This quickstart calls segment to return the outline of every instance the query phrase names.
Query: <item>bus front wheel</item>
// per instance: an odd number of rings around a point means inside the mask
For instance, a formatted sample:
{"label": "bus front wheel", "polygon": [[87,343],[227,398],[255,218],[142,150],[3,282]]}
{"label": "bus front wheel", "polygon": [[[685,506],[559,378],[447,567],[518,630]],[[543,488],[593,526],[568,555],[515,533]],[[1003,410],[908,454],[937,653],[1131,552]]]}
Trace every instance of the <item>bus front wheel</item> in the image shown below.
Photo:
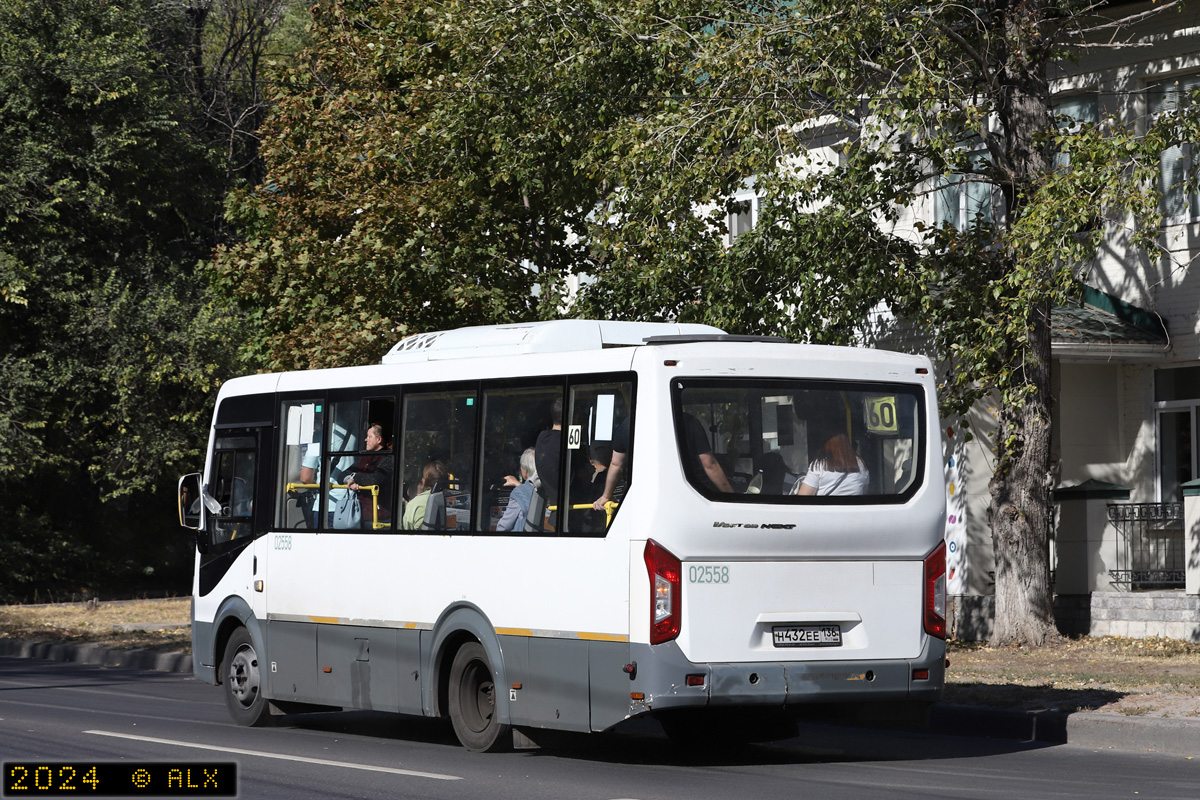
{"label": "bus front wheel", "polygon": [[258,655],[248,631],[240,626],[232,634],[226,645],[221,665],[221,675],[224,695],[227,707],[237,725],[255,727],[269,725],[272,719],[267,701],[262,692],[261,674]]}
{"label": "bus front wheel", "polygon": [[511,745],[510,727],[500,720],[497,709],[495,680],[483,646],[476,642],[469,642],[460,647],[454,656],[449,677],[448,711],[456,735],[462,745],[471,751],[492,752],[508,749]]}

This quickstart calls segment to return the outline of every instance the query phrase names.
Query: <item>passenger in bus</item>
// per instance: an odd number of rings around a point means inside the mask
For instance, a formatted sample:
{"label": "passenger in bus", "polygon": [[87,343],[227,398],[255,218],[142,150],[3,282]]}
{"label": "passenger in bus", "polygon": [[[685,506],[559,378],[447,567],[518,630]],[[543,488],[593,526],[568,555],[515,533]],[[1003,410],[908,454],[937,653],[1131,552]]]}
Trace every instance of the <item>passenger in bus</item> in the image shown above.
{"label": "passenger in bus", "polygon": [[[611,444],[597,443],[588,447],[588,460],[582,464],[574,478],[570,491],[572,509],[569,530],[585,533],[603,533],[606,527],[606,514],[599,513],[593,502],[603,496],[607,483],[607,478],[613,458],[613,450]],[[618,482],[614,498],[618,503],[623,495],[624,485]],[[576,506],[585,504],[586,508],[580,509]]]}
{"label": "passenger in bus", "polygon": [[[534,448],[528,448],[521,455],[519,468],[521,480],[510,493],[507,505],[496,525],[496,531],[515,531],[521,523],[525,520],[533,494],[536,475]],[[506,487],[516,482],[515,476],[506,476]]]}
{"label": "passenger in bus", "polygon": [[738,467],[741,460],[741,454],[736,450],[730,450],[723,453],[714,453],[713,456],[728,480],[732,491],[738,494],[746,493],[752,481],[753,476],[746,472],[739,472]]}
{"label": "passenger in bus", "polygon": [[726,493],[732,493],[733,489],[725,472],[713,451],[706,431],[701,421],[691,414],[684,413],[685,449],[690,458],[694,458],[701,469],[698,475],[702,484],[711,489]]}
{"label": "passenger in bus", "polygon": [[[318,483],[320,471],[320,461],[321,447],[319,442],[313,442],[306,446],[302,460],[299,478],[299,484],[311,486]],[[320,497],[319,489],[315,490],[305,489],[302,498],[303,508],[306,526],[310,531],[318,528],[318,520]]]}
{"label": "passenger in bus", "polygon": [[557,505],[560,480],[563,404],[562,397],[554,399],[551,411],[551,428],[540,432],[535,445],[535,461],[537,480],[539,491],[547,501],[547,505]]}
{"label": "passenger in bus", "polygon": [[416,496],[409,500],[405,508],[402,520],[403,530],[416,530],[420,529],[425,518],[427,507],[432,489],[440,482],[445,483],[450,476],[446,467],[441,461],[432,461],[425,465],[422,472],[422,479],[418,484]]}
{"label": "passenger in bus", "polygon": [[593,503],[593,509],[604,510],[607,503],[621,501],[627,488],[630,469],[630,418],[626,417],[615,429],[611,446],[611,455],[607,467],[604,471],[604,491]]}
{"label": "passenger in bus", "polygon": [[763,454],[760,462],[761,466],[760,473],[762,477],[760,489],[761,494],[780,495],[793,493],[798,476],[791,473],[782,455],[777,451],[771,451]]}
{"label": "passenger in bus", "polygon": [[589,448],[588,461],[592,471],[588,478],[588,485],[593,488],[592,495],[598,497],[603,494],[603,490],[607,483],[608,470],[613,459],[614,451],[612,446],[604,444],[594,444]]}
{"label": "passenger in bus", "polygon": [[373,529],[373,516],[368,510],[372,508],[372,493],[359,487],[364,486],[379,486],[378,519],[381,523],[391,520],[392,488],[394,469],[394,458],[391,452],[390,442],[386,439],[382,425],[374,422],[368,429],[365,439],[365,449],[369,452],[357,459],[346,478],[347,485],[350,490],[359,492],[359,500],[363,510],[361,526],[366,529]]}
{"label": "passenger in bus", "polygon": [[847,434],[838,432],[829,437],[809,467],[808,471],[796,486],[796,494],[803,496],[854,496],[864,494],[869,481],[869,473],[864,462],[856,454]]}

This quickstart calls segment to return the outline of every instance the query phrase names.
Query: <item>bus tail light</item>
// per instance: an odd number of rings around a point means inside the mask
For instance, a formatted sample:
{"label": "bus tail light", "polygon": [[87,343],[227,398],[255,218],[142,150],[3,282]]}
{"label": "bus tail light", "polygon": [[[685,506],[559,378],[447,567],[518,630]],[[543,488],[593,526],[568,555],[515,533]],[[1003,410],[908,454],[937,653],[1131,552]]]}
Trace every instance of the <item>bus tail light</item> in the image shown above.
{"label": "bus tail light", "polygon": [[681,584],[682,566],[681,561],[651,538],[645,545],[644,555],[651,586],[650,629],[649,644],[657,644],[672,640],[679,635],[681,624]]}
{"label": "bus tail light", "polygon": [[947,631],[946,610],[947,603],[946,562],[946,546],[943,541],[924,561],[924,598],[923,602],[924,630],[928,635],[945,640]]}

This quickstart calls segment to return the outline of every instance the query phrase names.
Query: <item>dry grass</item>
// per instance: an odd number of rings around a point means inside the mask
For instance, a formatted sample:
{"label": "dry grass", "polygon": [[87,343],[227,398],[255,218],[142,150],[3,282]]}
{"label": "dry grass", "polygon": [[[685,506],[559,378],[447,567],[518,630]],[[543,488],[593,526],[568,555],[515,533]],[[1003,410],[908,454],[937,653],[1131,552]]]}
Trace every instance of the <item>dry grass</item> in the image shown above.
{"label": "dry grass", "polygon": [[[70,642],[94,644],[119,649],[147,649],[164,652],[190,652],[190,597],[172,599],[0,606],[0,637],[36,642]],[[150,628],[138,631],[134,626]]]}
{"label": "dry grass", "polygon": [[947,701],[952,702],[1032,709],[1095,710],[1139,716],[1178,717],[1200,717],[1200,645],[1166,638],[1131,639],[1118,637],[1087,638],[1071,638],[1041,649],[991,648],[981,644],[952,642],[949,651]]}

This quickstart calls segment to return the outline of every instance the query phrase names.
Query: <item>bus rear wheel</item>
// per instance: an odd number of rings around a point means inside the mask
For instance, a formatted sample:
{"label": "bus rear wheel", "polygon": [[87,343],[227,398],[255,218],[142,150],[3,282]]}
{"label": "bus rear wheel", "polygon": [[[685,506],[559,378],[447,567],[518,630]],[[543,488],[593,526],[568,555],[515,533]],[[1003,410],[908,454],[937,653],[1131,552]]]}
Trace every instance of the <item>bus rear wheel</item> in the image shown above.
{"label": "bus rear wheel", "polygon": [[221,665],[221,675],[224,695],[227,707],[234,721],[240,726],[257,727],[269,725],[272,719],[268,703],[261,690],[262,686],[258,655],[248,631],[243,627],[239,627],[232,634],[226,645]]}
{"label": "bus rear wheel", "polygon": [[494,752],[509,749],[511,745],[510,726],[501,722],[497,710],[496,686],[491,667],[483,647],[478,642],[469,642],[458,649],[452,662],[449,677],[448,711],[456,736],[465,748],[478,752]]}

